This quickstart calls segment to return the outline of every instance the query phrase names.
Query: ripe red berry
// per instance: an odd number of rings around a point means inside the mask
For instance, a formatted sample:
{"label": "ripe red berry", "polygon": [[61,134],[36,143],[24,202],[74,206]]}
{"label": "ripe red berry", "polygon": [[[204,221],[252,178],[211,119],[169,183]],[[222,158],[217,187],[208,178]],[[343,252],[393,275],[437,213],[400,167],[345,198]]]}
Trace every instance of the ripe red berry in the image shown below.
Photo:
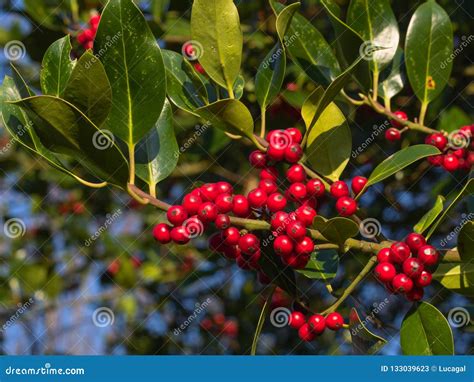
{"label": "ripe red berry", "polygon": [[262,179],[259,183],[258,187],[264,191],[267,195],[269,195],[278,191],[278,187],[274,180],[268,179]]}
{"label": "ripe red berry", "polygon": [[295,268],[299,265],[299,260],[296,254],[292,253],[292,254],[286,256],[282,256],[282,262],[286,265],[290,267]]}
{"label": "ripe red berry", "polygon": [[229,246],[225,245],[223,248],[223,253],[225,257],[231,260],[237,259],[237,258],[241,256],[241,251],[239,247],[237,245],[233,246]]}
{"label": "ripe red berry", "polygon": [[216,186],[218,190],[219,194],[231,194],[233,193],[233,189],[232,185],[227,182],[225,182],[221,181],[217,183]]}
{"label": "ripe red berry", "polygon": [[250,255],[254,254],[258,251],[259,251],[260,246],[260,242],[258,238],[253,234],[248,233],[240,237],[240,238],[238,243],[239,247],[244,254]]}
{"label": "ripe red berry", "polygon": [[335,198],[338,199],[345,196],[350,196],[349,189],[346,183],[342,181],[336,181],[331,185],[330,190],[331,195]]}
{"label": "ripe red berry", "polygon": [[328,314],[328,315],[325,320],[326,324],[327,327],[332,330],[338,330],[342,328],[344,323],[344,321],[342,315],[336,312],[335,312]]}
{"label": "ripe red berry", "polygon": [[253,189],[255,190],[250,191],[247,197],[249,203],[252,208],[259,208],[263,207],[266,203],[267,198],[267,194],[261,189],[259,188]]}
{"label": "ripe red berry", "polygon": [[[400,119],[404,120],[402,121],[407,121],[408,119],[408,117],[406,113],[402,111],[395,111],[393,114]],[[403,127],[404,125],[405,124],[401,123],[394,119],[393,119],[390,121],[393,126],[399,128]]]}
{"label": "ripe red berry", "polygon": [[202,199],[198,196],[193,194],[188,194],[183,198],[182,205],[189,215],[194,215],[198,213],[199,208],[202,203]]}
{"label": "ripe red berry", "polygon": [[163,244],[168,244],[171,240],[170,231],[171,227],[168,225],[164,223],[160,223],[155,226],[153,230],[153,234],[154,238],[160,243]]}
{"label": "ripe red berry", "polygon": [[440,155],[429,156],[427,159],[430,164],[436,167],[442,166],[444,158],[444,155],[440,154]]}
{"label": "ripe red berry", "polygon": [[225,214],[230,212],[233,208],[233,198],[231,195],[225,194],[221,194],[216,198],[215,203],[219,213],[223,213]]}
{"label": "ripe red berry", "polygon": [[278,178],[278,172],[275,167],[266,167],[261,170],[259,175],[260,179],[261,180],[265,179],[269,179],[273,181],[276,181]]}
{"label": "ripe red berry", "polygon": [[289,323],[290,327],[295,328],[293,329],[298,329],[303,325],[305,324],[306,320],[305,321],[305,317],[301,312],[295,311],[293,312],[292,312],[290,316]]}
{"label": "ripe red berry", "polygon": [[216,184],[212,183],[208,183],[200,187],[201,195],[202,200],[206,202],[214,202],[219,194],[219,190]]}
{"label": "ripe red berry", "polygon": [[307,226],[311,226],[315,217],[317,214],[316,210],[308,205],[305,204],[298,208],[295,212],[297,219]]}
{"label": "ripe red berry", "polygon": [[414,280],[415,284],[419,287],[425,287],[431,284],[432,278],[432,274],[425,270],[423,271],[422,271],[420,275]]}
{"label": "ripe red berry", "polygon": [[392,142],[400,140],[401,136],[401,135],[400,131],[394,128],[390,128],[386,130],[385,135],[386,140]]}
{"label": "ripe red berry", "polygon": [[216,229],[217,227],[219,230],[223,230],[229,228],[230,224],[230,219],[228,215],[224,214],[218,214],[215,220]]}
{"label": "ripe red berry", "polygon": [[281,147],[270,145],[267,150],[266,156],[267,154],[268,159],[273,161],[278,162],[282,161],[285,157],[285,153],[286,149],[283,147]]}
{"label": "ripe red berry", "polygon": [[223,237],[225,243],[230,246],[238,244],[240,239],[240,234],[239,230],[235,227],[229,227],[222,232],[222,239]]}
{"label": "ripe red berry", "polygon": [[289,236],[285,235],[282,235],[277,237],[274,241],[273,246],[275,253],[280,256],[286,256],[290,255],[293,251],[294,247],[292,242]]}
{"label": "ripe red berry", "polygon": [[368,179],[364,177],[360,176],[357,176],[353,178],[351,184],[352,191],[353,191],[355,195],[358,195],[364,188],[367,183]]}
{"label": "ripe red berry", "polygon": [[410,301],[419,301],[423,298],[424,294],[424,292],[423,288],[414,286],[412,290],[406,293],[406,298]]}
{"label": "ripe red berry", "polygon": [[402,273],[397,275],[393,278],[392,282],[392,286],[395,292],[404,293],[408,293],[413,287],[413,281],[406,275]]}
{"label": "ripe red berry", "polygon": [[325,192],[325,187],[322,181],[318,179],[312,179],[307,182],[306,186],[308,195],[318,198],[324,196]]}
{"label": "ripe red berry", "polygon": [[439,259],[439,255],[437,251],[433,246],[429,245],[423,245],[418,251],[418,258],[420,262],[427,266],[432,266],[437,264]]}
{"label": "ripe red berry", "polygon": [[390,248],[382,248],[377,254],[377,259],[379,263],[388,262],[390,262]]}
{"label": "ripe red berry", "polygon": [[279,193],[273,193],[268,197],[267,201],[267,205],[268,209],[272,212],[275,212],[283,210],[286,206],[287,202],[286,198],[283,195]]}
{"label": "ripe red berry", "polygon": [[271,221],[271,229],[280,233],[285,229],[287,224],[291,221],[289,214],[283,211],[278,211],[272,216]]}
{"label": "ripe red berry", "polygon": [[175,226],[181,225],[188,217],[188,214],[182,205],[174,205],[169,208],[167,212],[167,218],[169,222]]}
{"label": "ripe red berry", "polygon": [[170,233],[170,236],[173,242],[177,244],[181,244],[182,245],[188,243],[190,240],[190,235],[185,226],[177,226],[172,229]]}
{"label": "ripe red berry", "polygon": [[403,272],[410,277],[410,278],[415,279],[420,275],[424,268],[424,267],[418,259],[414,258],[408,258],[403,262],[402,267]]}
{"label": "ripe red berry", "polygon": [[289,163],[295,163],[299,161],[302,157],[303,155],[303,151],[301,147],[298,143],[292,143],[285,149],[284,156],[285,160]]}
{"label": "ripe red berry", "polygon": [[391,262],[396,263],[402,263],[409,257],[411,252],[410,249],[407,244],[406,244],[402,242],[397,242],[393,244],[392,244],[390,248],[390,258]]}
{"label": "ripe red berry", "polygon": [[206,202],[201,205],[198,212],[198,216],[201,221],[205,223],[213,222],[216,219],[218,212],[217,206],[214,203],[210,202]]}
{"label": "ripe red berry", "polygon": [[463,159],[466,155],[467,151],[466,149],[461,148],[456,150],[455,150],[451,153],[454,155],[459,159]]}
{"label": "ripe red berry", "polygon": [[291,128],[286,129],[286,131],[290,136],[292,138],[292,142],[295,143],[301,143],[302,139],[302,135],[301,133],[298,129],[294,127],[289,127]]}
{"label": "ripe red berry", "polygon": [[219,232],[217,232],[210,236],[208,241],[209,247],[212,251],[221,252],[225,249],[223,248],[228,246],[224,243],[223,235]]}
{"label": "ripe red berry", "polygon": [[266,154],[258,150],[256,150],[251,153],[249,157],[249,161],[252,166],[256,168],[264,168],[267,164],[267,159]]}
{"label": "ripe red berry", "polygon": [[390,282],[396,275],[396,270],[394,266],[390,263],[386,262],[382,262],[377,265],[374,270],[374,273],[377,279],[384,283]]}
{"label": "ripe red berry", "polygon": [[299,328],[298,333],[299,338],[303,341],[308,342],[312,341],[315,337],[315,333],[313,333],[308,323],[305,323]]}
{"label": "ripe red berry", "polygon": [[442,165],[447,171],[452,172],[456,171],[459,167],[460,163],[459,164],[459,159],[453,154],[446,154],[443,159],[443,163]]}
{"label": "ripe red berry", "polygon": [[295,164],[288,168],[286,172],[286,177],[290,183],[304,182],[306,179],[306,174],[304,169],[303,166],[299,165],[300,164]]}
{"label": "ripe red berry", "polygon": [[304,225],[304,224],[299,221],[292,221],[287,225],[286,230],[287,235],[294,240],[297,241],[301,240],[306,234],[306,229]]}
{"label": "ripe red berry", "polygon": [[288,195],[291,200],[296,201],[300,201],[306,198],[307,193],[305,185],[302,183],[296,182],[298,183],[295,183],[291,184],[288,190]]}
{"label": "ripe red berry", "polygon": [[232,210],[235,215],[239,217],[245,217],[249,215],[250,211],[250,206],[248,201],[246,197],[242,195],[235,195],[233,198],[233,208]]}
{"label": "ripe red berry", "polygon": [[319,334],[323,333],[326,327],[326,322],[324,316],[323,316],[319,314],[316,314],[309,317],[308,322],[312,332],[316,334]]}
{"label": "ripe red berry", "polygon": [[405,242],[410,248],[413,254],[417,254],[418,250],[423,246],[426,245],[426,241],[424,237],[420,234],[416,233],[411,233],[406,237]]}
{"label": "ripe red berry", "polygon": [[336,204],[336,208],[339,214],[340,215],[344,217],[352,216],[357,210],[357,202],[353,199],[349,197],[342,197],[337,200]]}
{"label": "ripe red berry", "polygon": [[296,254],[300,256],[309,255],[313,252],[315,246],[311,238],[306,236],[296,243],[295,250]]}
{"label": "ripe red berry", "polygon": [[427,144],[432,145],[436,147],[441,151],[444,151],[448,143],[448,139],[441,133],[435,133],[426,137],[425,142]]}

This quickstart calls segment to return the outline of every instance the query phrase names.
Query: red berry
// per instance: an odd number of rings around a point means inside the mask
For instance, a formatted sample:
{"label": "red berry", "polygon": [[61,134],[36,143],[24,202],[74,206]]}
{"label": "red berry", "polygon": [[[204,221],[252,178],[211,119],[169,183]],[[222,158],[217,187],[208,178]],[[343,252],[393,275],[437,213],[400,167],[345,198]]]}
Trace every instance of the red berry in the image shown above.
{"label": "red berry", "polygon": [[295,164],[288,168],[286,172],[286,176],[289,182],[291,183],[304,182],[306,179],[306,174],[304,169],[303,166],[299,165],[300,164]]}
{"label": "red berry", "polygon": [[302,183],[294,183],[292,184],[291,184],[288,190],[288,195],[291,200],[296,201],[300,201],[306,198],[307,193],[305,185]]}
{"label": "red berry", "polygon": [[216,186],[218,190],[219,194],[231,194],[233,193],[233,189],[232,185],[227,182],[225,182],[221,181],[217,183]]}
{"label": "red berry", "polygon": [[264,168],[267,164],[267,159],[265,153],[262,152],[258,150],[256,150],[251,153],[249,157],[249,161],[252,166],[256,168]]}
{"label": "red berry", "polygon": [[390,248],[390,258],[391,262],[396,263],[402,263],[409,257],[411,252],[410,249],[407,244],[406,244],[402,242],[397,242],[393,244],[392,244]]}
{"label": "red berry", "polygon": [[357,176],[353,178],[351,184],[352,191],[353,191],[355,195],[358,195],[364,188],[367,183],[368,179],[364,177],[360,176]]}
{"label": "red berry", "polygon": [[209,241],[209,248],[213,251],[219,252],[223,252],[225,247],[227,247],[223,240],[222,234],[219,232],[210,236]]}
{"label": "red berry", "polygon": [[316,334],[319,334],[323,333],[326,327],[326,322],[324,316],[323,316],[319,314],[316,314],[309,317],[308,322],[312,332]]}
{"label": "red berry", "polygon": [[218,212],[217,206],[213,203],[209,202],[206,202],[201,205],[198,212],[198,216],[201,221],[205,223],[212,222],[216,219]]}
{"label": "red berry", "polygon": [[182,205],[176,205],[170,207],[167,212],[167,217],[169,222],[175,226],[181,225],[188,217],[188,214]]}
{"label": "red berry", "polygon": [[299,161],[302,157],[303,155],[303,151],[301,147],[298,143],[291,143],[285,150],[284,154],[285,160],[289,163],[295,163]]}
{"label": "red berry", "polygon": [[290,255],[293,251],[293,244],[290,238],[286,235],[282,235],[277,237],[274,241],[273,246],[275,253],[280,256],[286,256]]}
{"label": "red berry", "polygon": [[459,159],[453,154],[446,154],[443,159],[443,163],[442,165],[447,171],[452,172],[456,171],[459,167],[460,163],[459,164]]}
{"label": "red berry", "polygon": [[223,213],[225,214],[230,212],[233,208],[233,198],[231,195],[225,194],[221,194],[216,198],[215,203],[219,213]]}
{"label": "red berry", "polygon": [[274,180],[268,179],[264,179],[260,181],[258,187],[264,191],[267,195],[269,195],[278,191],[278,187]]}
{"label": "red berry", "polygon": [[314,208],[310,207],[310,206],[305,204],[297,209],[295,212],[297,219],[307,226],[311,226],[315,217],[317,213]]}
{"label": "red berry", "polygon": [[357,202],[353,199],[349,197],[342,197],[337,200],[336,204],[336,208],[339,214],[340,215],[344,217],[352,216],[357,210]]}
{"label": "red berry", "polygon": [[93,29],[97,30],[100,20],[101,16],[98,14],[94,15],[89,19],[89,24]]}
{"label": "red berry", "polygon": [[325,187],[322,181],[318,179],[311,179],[306,183],[307,192],[309,195],[318,198],[324,196],[325,192]]}
{"label": "red berry", "polygon": [[420,275],[424,268],[424,267],[418,259],[414,258],[408,258],[403,262],[402,267],[403,272],[410,277],[410,278],[415,279]]}
{"label": "red berry", "polygon": [[300,131],[296,128],[294,127],[293,127],[286,129],[286,131],[291,137],[293,143],[301,143],[303,137]]}
{"label": "red berry", "polygon": [[296,254],[292,253],[292,254],[286,256],[282,256],[282,262],[286,265],[290,267],[296,268],[299,264],[299,260]]}
{"label": "red berry", "polygon": [[170,234],[172,241],[176,243],[177,244],[185,244],[189,242],[190,240],[190,235],[186,227],[182,226],[177,226],[172,229]]}
{"label": "red berry", "polygon": [[275,167],[265,167],[267,168],[263,168],[260,172],[260,180],[267,179],[269,179],[273,181],[276,181],[278,177],[278,172]]}
{"label": "red berry", "polygon": [[425,142],[427,144],[432,145],[436,147],[441,151],[444,151],[448,143],[448,140],[443,134],[439,133],[435,133],[426,137]]}
{"label": "red berry", "polygon": [[419,287],[425,287],[431,284],[432,278],[432,274],[425,270],[423,270],[419,276],[414,280],[415,284]]}
{"label": "red berry", "polygon": [[283,160],[285,157],[285,148],[283,147],[277,147],[270,145],[267,150],[266,154],[268,158],[269,159],[275,162],[279,162]]}
{"label": "red berry", "polygon": [[325,320],[326,324],[327,327],[332,330],[338,330],[342,328],[344,323],[344,321],[342,315],[336,312],[335,312],[328,314],[328,315]]}
{"label": "red berry", "polygon": [[313,251],[315,246],[311,238],[306,236],[299,241],[297,243],[295,247],[295,251],[297,255],[310,255]]}
{"label": "red berry", "polygon": [[423,246],[426,245],[426,241],[424,237],[420,234],[416,233],[411,233],[406,237],[405,242],[410,248],[413,254],[417,254],[418,250]]}
{"label": "red berry", "polygon": [[267,198],[267,194],[261,189],[259,188],[253,189],[255,190],[250,191],[247,197],[249,203],[252,208],[259,208],[263,207],[266,203]]}
{"label": "red berry", "polygon": [[[395,111],[393,114],[400,119],[404,120],[402,121],[407,121],[408,119],[408,117],[406,113],[402,111]],[[390,121],[393,126],[399,128],[403,127],[404,125],[405,124],[401,123],[394,119],[393,119]]]}
{"label": "red berry", "polygon": [[223,237],[225,243],[230,246],[238,244],[240,239],[240,234],[239,230],[235,227],[229,227],[222,232],[222,239]]}
{"label": "red berry", "polygon": [[308,342],[314,340],[315,336],[315,335],[312,331],[308,323],[305,323],[299,328],[298,333],[299,338],[303,341]]}
{"label": "red berry", "polygon": [[377,259],[379,263],[388,262],[390,262],[390,248],[382,248],[377,254]]}
{"label": "red berry", "polygon": [[154,238],[160,243],[163,244],[168,244],[171,240],[170,231],[171,227],[168,225],[164,223],[160,223],[155,226],[153,230],[153,234]]}
{"label": "red berry", "polygon": [[202,199],[198,196],[193,194],[187,194],[183,199],[182,205],[189,215],[194,215],[198,213],[199,208],[202,203]]}
{"label": "red berry", "polygon": [[419,287],[412,287],[414,288],[410,291],[406,293],[406,298],[410,301],[419,301],[423,298],[424,294],[424,292],[423,288]]}
{"label": "red berry", "polygon": [[216,184],[211,183],[207,183],[200,187],[201,195],[201,199],[202,197],[203,201],[210,202],[214,202],[219,194],[219,190]]}
{"label": "red berry", "polygon": [[237,258],[241,256],[241,251],[239,247],[235,245],[236,246],[224,246],[223,251],[225,257],[231,260],[237,259]]}
{"label": "red berry", "polygon": [[293,312],[292,312],[290,316],[289,323],[290,327],[295,328],[293,329],[298,329],[303,325],[305,324],[306,320],[305,321],[305,317],[301,312],[295,311]]}
{"label": "red berry", "polygon": [[220,230],[223,230],[229,228],[230,224],[230,219],[228,215],[224,214],[220,214],[216,216],[215,223],[216,227]]}
{"label": "red berry", "polygon": [[418,251],[418,258],[420,262],[427,266],[432,266],[437,264],[439,259],[439,255],[435,248],[433,246],[427,245],[423,245]]}
{"label": "red berry", "polygon": [[246,197],[242,195],[235,195],[233,199],[233,208],[232,210],[235,215],[239,217],[245,217],[249,215],[250,211],[250,206],[248,201]]}
{"label": "red berry", "polygon": [[349,190],[349,189],[346,183],[342,181],[336,181],[331,185],[330,190],[331,195],[335,198],[338,199],[342,197],[348,196],[350,195]]}
{"label": "red berry", "polygon": [[258,251],[259,251],[260,246],[260,242],[258,238],[253,234],[248,233],[240,237],[238,245],[241,250],[244,254],[250,255],[254,254]]}
{"label": "red berry", "polygon": [[306,229],[304,225],[304,224],[299,221],[292,221],[287,225],[286,230],[287,235],[291,237],[294,240],[298,241],[304,238],[306,234]]}
{"label": "red berry", "polygon": [[430,164],[436,167],[442,166],[444,158],[444,155],[440,154],[440,155],[429,156],[427,159]]}
{"label": "red berry", "polygon": [[395,292],[404,293],[408,293],[413,287],[413,281],[406,275],[402,273],[397,275],[393,278],[392,282],[392,286]]}
{"label": "red berry", "polygon": [[390,263],[386,262],[382,262],[377,265],[374,270],[374,273],[377,279],[384,283],[390,282],[396,275],[396,270],[394,266]]}
{"label": "red berry", "polygon": [[385,135],[386,140],[392,142],[400,140],[401,136],[401,135],[400,131],[394,128],[390,128],[386,130]]}
{"label": "red berry", "polygon": [[279,193],[273,193],[268,197],[267,201],[267,205],[268,209],[272,212],[275,212],[283,210],[286,206],[287,202],[286,198],[283,195]]}

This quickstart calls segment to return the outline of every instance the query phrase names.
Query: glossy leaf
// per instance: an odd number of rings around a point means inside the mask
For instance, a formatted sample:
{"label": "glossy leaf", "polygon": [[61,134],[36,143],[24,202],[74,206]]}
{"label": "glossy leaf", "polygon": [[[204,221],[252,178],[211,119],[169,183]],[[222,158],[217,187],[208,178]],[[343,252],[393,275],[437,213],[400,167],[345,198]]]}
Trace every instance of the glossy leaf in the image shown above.
{"label": "glossy leaf", "polygon": [[71,59],[71,51],[72,49],[69,35],[56,41],[47,49],[42,62],[42,68],[40,76],[41,83],[41,87],[43,94],[57,96],[61,96],[68,82],[75,65],[76,61]]}
{"label": "glossy leaf", "polygon": [[452,64],[451,56],[453,49],[453,34],[451,22],[448,15],[441,6],[436,3],[435,0],[428,0],[417,8],[410,21],[408,28],[405,45],[406,65],[409,82],[415,94],[420,101],[425,103],[429,103],[439,95],[447,83],[451,74]]}
{"label": "glossy leaf", "polygon": [[[242,97],[245,85],[245,80],[243,76],[239,74],[235,81],[233,86],[234,98],[238,100]],[[229,94],[227,90],[228,89],[221,88],[217,88],[220,92],[221,95],[221,99],[225,99],[230,98]]]}
{"label": "glossy leaf", "polygon": [[326,250],[313,253],[312,257],[304,269],[296,271],[299,273],[310,279],[321,280],[327,284],[336,276],[337,271],[339,263],[339,257],[337,251],[331,250]]}
{"label": "glossy leaf", "polygon": [[317,230],[327,239],[331,242],[343,246],[346,240],[355,236],[359,233],[359,226],[353,221],[347,218],[341,217],[336,217],[328,220],[321,216],[316,216],[313,222],[313,227]]}
{"label": "glossy leaf", "polygon": [[170,102],[166,101],[161,115],[155,127],[143,140],[138,143],[136,150],[136,160],[137,164],[136,171],[137,175],[147,183],[154,190],[157,184],[171,174],[177,165],[179,157],[179,148],[177,143],[173,126],[173,114]]}
{"label": "glossy leaf", "polygon": [[12,64],[10,65],[12,72],[12,77],[17,90],[21,98],[26,98],[35,95],[34,91],[29,87],[17,68]]}
{"label": "glossy leaf", "polygon": [[192,7],[191,26],[193,39],[201,45],[198,49],[201,50],[199,61],[210,77],[221,86],[228,89],[232,87],[239,73],[242,57],[243,37],[240,25],[239,15],[236,6],[232,0],[195,0]]}
{"label": "glossy leaf", "polygon": [[171,0],[151,0],[151,11],[155,22],[160,23],[162,22],[164,17],[163,17],[166,11],[169,7],[170,3]]}
{"label": "glossy leaf", "polygon": [[453,337],[451,329],[446,319],[441,312],[432,305],[426,302],[422,302],[418,304],[414,304],[403,320],[400,335],[400,341],[403,354],[408,355],[454,355],[454,350]]}
{"label": "glossy leaf", "polygon": [[353,353],[358,355],[371,354],[376,354],[387,342],[384,338],[380,337],[369,331],[364,323],[360,318],[358,313],[356,309],[352,307],[350,314],[349,329],[351,334],[353,350]]}
{"label": "glossy leaf", "polygon": [[[295,14],[285,35],[285,45],[293,61],[315,82],[319,84],[328,85],[340,72],[339,64],[334,54],[332,49],[323,36],[305,17],[299,14]],[[270,2],[277,15],[283,13],[284,6],[277,2]]]}
{"label": "glossy leaf", "polygon": [[404,55],[402,49],[398,48],[391,62],[382,72],[380,76],[379,92],[380,96],[388,100],[392,98],[400,92],[403,88],[405,83],[405,79],[403,71],[405,66],[404,61]]}
{"label": "glossy leaf", "polygon": [[306,126],[307,130],[310,125],[311,127],[312,122],[315,117],[318,106],[324,93],[324,89],[319,85],[306,99],[303,104],[301,110],[301,114]]}
{"label": "glossy leaf", "polygon": [[166,74],[160,49],[154,36],[141,12],[131,0],[114,0],[108,2],[102,14],[94,45],[95,52],[99,55],[107,73],[112,88],[113,98],[112,109],[104,129],[110,130],[129,145],[134,145],[144,137],[155,124],[159,117],[165,101],[166,85]]}
{"label": "glossy leaf", "polygon": [[440,263],[433,275],[433,279],[437,281],[452,292],[468,296],[474,296],[474,265],[472,262],[464,264],[454,263]]}
{"label": "glossy leaf", "polygon": [[336,104],[331,103],[322,113],[308,134],[307,146],[305,152],[309,162],[314,170],[319,174],[324,176],[334,181],[339,179],[349,160],[352,148],[352,142],[351,133],[345,117]]}
{"label": "glossy leaf", "polygon": [[437,130],[441,131],[445,131],[449,133],[458,129],[462,126],[471,124],[471,119],[464,110],[459,107],[455,105],[442,111],[437,126]]}
{"label": "glossy leaf", "polygon": [[471,263],[474,259],[474,221],[469,221],[464,224],[458,236],[458,242],[457,247],[461,258],[464,263]]}
{"label": "glossy leaf", "polygon": [[442,195],[438,195],[435,204],[431,210],[426,213],[414,227],[414,231],[421,234],[432,224],[438,215],[442,212],[445,199]]}
{"label": "glossy leaf", "polygon": [[90,51],[86,51],[83,55],[77,62],[70,76],[70,78],[64,91],[63,98],[71,103],[84,113],[95,125],[99,127],[104,123],[108,116],[112,106],[112,90],[103,65]]}

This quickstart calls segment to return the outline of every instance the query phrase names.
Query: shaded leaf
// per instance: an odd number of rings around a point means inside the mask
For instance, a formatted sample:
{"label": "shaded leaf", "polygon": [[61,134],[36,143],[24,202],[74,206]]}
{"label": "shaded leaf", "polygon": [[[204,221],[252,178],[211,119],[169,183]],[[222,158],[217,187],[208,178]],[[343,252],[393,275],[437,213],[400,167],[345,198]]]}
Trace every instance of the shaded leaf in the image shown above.
{"label": "shaded leaf", "polygon": [[474,296],[474,263],[471,262],[467,263],[443,263],[439,264],[436,270],[433,274],[433,279],[437,281],[452,292],[468,296]]}
{"label": "shaded leaf", "polygon": [[366,354],[376,354],[387,342],[385,339],[374,334],[367,329],[364,323],[360,318],[358,313],[356,309],[352,307],[350,314],[349,328],[350,330],[352,340],[353,352],[355,354],[361,355]]}
{"label": "shaded leaf", "polygon": [[471,124],[471,119],[464,110],[459,107],[455,105],[442,111],[437,125],[437,130],[441,131],[445,131],[449,133],[458,129],[462,126]]}
{"label": "shaded leaf", "polygon": [[431,210],[426,213],[414,227],[414,231],[421,234],[432,224],[438,215],[442,212],[445,199],[442,195],[438,195],[435,204]]}
{"label": "shaded leaf", "polygon": [[317,230],[327,239],[331,242],[343,246],[346,240],[355,236],[359,233],[359,226],[353,221],[347,218],[341,217],[336,217],[328,220],[323,217],[318,215],[315,218],[313,222],[313,227]]}
{"label": "shaded leaf", "polygon": [[305,268],[306,269],[298,270],[296,271],[301,274],[310,279],[322,280],[327,284],[331,283],[330,282],[336,275],[339,263],[339,257],[337,251],[331,250],[322,250],[314,253]]}
{"label": "shaded leaf", "polygon": [[385,97],[387,99],[391,99],[403,89],[405,81],[404,72],[403,74],[404,66],[404,57],[402,49],[398,48],[391,62],[380,75],[379,93],[381,97]]}

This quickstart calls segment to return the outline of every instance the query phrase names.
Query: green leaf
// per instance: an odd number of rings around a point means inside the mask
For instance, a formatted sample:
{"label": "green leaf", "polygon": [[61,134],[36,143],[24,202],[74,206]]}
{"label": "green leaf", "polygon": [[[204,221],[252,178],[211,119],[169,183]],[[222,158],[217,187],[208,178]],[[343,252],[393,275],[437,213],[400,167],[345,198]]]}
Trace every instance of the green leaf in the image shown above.
{"label": "green leaf", "polygon": [[403,320],[400,335],[401,348],[404,355],[454,355],[454,347],[452,331],[446,319],[441,312],[432,305],[422,301],[420,304],[414,304]]}
{"label": "green leaf", "polygon": [[457,247],[461,258],[464,263],[472,263],[474,259],[474,221],[469,221],[464,224],[458,236],[458,242]]}
{"label": "green leaf", "polygon": [[18,270],[17,274],[23,288],[27,293],[33,293],[42,288],[46,286],[47,282],[47,269],[44,265],[30,264],[25,264]]}
{"label": "green leaf", "polygon": [[310,127],[315,115],[324,93],[324,89],[319,85],[306,99],[303,104],[301,110],[301,114],[306,126],[307,130],[309,125]]}
{"label": "green leaf", "polygon": [[171,0],[152,0],[151,5],[151,10],[153,17],[153,18],[156,23],[160,23],[162,22],[164,17],[163,17],[166,11],[169,7],[170,3]]}
{"label": "green leaf", "polygon": [[351,133],[345,117],[342,112],[335,103],[330,103],[320,116],[308,134],[307,145],[305,152],[309,162],[314,170],[319,174],[324,176],[334,181],[338,180],[345,168],[351,155],[352,143]]}
{"label": "green leaf", "polygon": [[459,107],[455,105],[445,110],[441,113],[437,127],[437,130],[441,131],[445,131],[449,133],[454,131],[458,129],[462,126],[471,124],[471,119],[464,110]]}
{"label": "green leaf", "polygon": [[31,0],[23,0],[24,8],[27,14],[37,22],[40,26],[49,28],[55,30],[63,30],[64,24],[60,18],[60,14],[66,10],[66,5],[64,1],[60,0],[50,0],[46,2],[45,1]]}
{"label": "green leaf", "polygon": [[420,144],[408,147],[399,151],[387,158],[374,169],[369,178],[365,188],[366,188],[387,178],[415,162],[426,157],[441,154],[437,148],[431,145]]}
{"label": "green leaf", "polygon": [[445,199],[442,195],[438,195],[435,204],[431,210],[426,213],[414,227],[414,231],[421,234],[432,224],[438,215],[442,212]]}
{"label": "green leaf", "polygon": [[26,98],[32,96],[36,95],[35,94],[29,87],[17,68],[12,64],[10,64],[12,71],[12,78],[21,98]]}
{"label": "green leaf", "polygon": [[147,183],[151,189],[155,189],[157,184],[171,174],[177,165],[179,157],[179,148],[177,143],[173,126],[173,113],[170,103],[166,100],[165,106],[155,128],[141,141],[138,144],[136,150],[136,174]]}
{"label": "green leaf", "polygon": [[67,155],[78,161],[87,168],[98,178],[120,187],[126,185],[128,178],[128,166],[126,160],[109,135],[102,132],[76,107],[64,100],[50,96],[35,96],[12,103],[24,109],[34,124],[35,130],[43,145],[50,151]]}
{"label": "green leaf", "polygon": [[104,123],[108,116],[112,106],[112,90],[104,68],[101,62],[88,50],[78,61],[73,70],[62,97],[71,103],[84,113],[96,126],[100,127]]}
{"label": "green leaf", "polygon": [[193,69],[191,65],[181,54],[168,50],[163,50],[163,56],[166,69],[167,87],[167,95],[174,104],[181,109],[193,113],[198,108],[208,104],[208,97],[206,88],[200,77]]}
{"label": "green leaf", "polygon": [[378,352],[387,342],[385,339],[374,334],[367,329],[364,323],[360,318],[358,313],[356,309],[352,307],[350,314],[350,318],[349,327],[352,339],[353,353],[358,355],[365,354],[374,354]]}
{"label": "green leaf", "polygon": [[[315,82],[319,84],[328,85],[340,72],[339,64],[334,54],[332,49],[323,36],[305,17],[297,13],[294,16],[289,27],[284,35],[286,48],[294,62]],[[283,11],[285,7],[280,3],[271,1],[275,14],[280,15]],[[295,6],[296,3],[290,6]]]}
{"label": "green leaf", "polygon": [[301,274],[310,279],[321,280],[328,284],[336,275],[339,263],[339,257],[337,251],[331,250],[322,250],[314,253],[305,268],[306,269],[298,270],[296,271]]}
{"label": "green leaf", "polygon": [[433,279],[437,281],[452,292],[468,296],[474,296],[474,264],[472,263],[443,263],[439,264],[436,270],[433,274]]}
{"label": "green leaf", "polygon": [[159,117],[165,101],[166,85],[166,74],[160,48],[143,15],[134,3],[130,0],[114,0],[108,2],[102,14],[94,45],[95,52],[100,58],[106,70],[112,88],[113,98],[112,110],[104,127],[112,132],[124,141],[130,146],[135,144],[147,134],[155,124]]}
{"label": "green leaf", "polygon": [[424,103],[428,103],[438,96],[446,85],[449,79],[452,67],[452,61],[450,57],[453,51],[453,35],[452,26],[448,14],[433,0],[428,0],[417,8],[411,19],[409,24],[405,44],[406,66],[409,81],[414,92],[418,99]]}
{"label": "green leaf", "polygon": [[68,35],[56,41],[47,49],[42,62],[42,67],[40,75],[41,87],[43,94],[57,96],[61,96],[68,82],[74,68],[76,61],[71,60],[71,49],[70,36]]}
{"label": "green leaf", "polygon": [[239,15],[237,9],[232,0],[195,0],[192,7],[191,26],[193,39],[197,41],[201,46],[201,53],[199,61],[209,76],[218,84],[227,89],[232,87],[239,73],[242,57],[243,37],[240,25]]}
{"label": "green leaf", "polygon": [[359,233],[359,226],[353,221],[347,218],[341,217],[336,217],[328,220],[323,217],[318,215],[315,218],[313,222],[313,227],[317,230],[327,239],[331,242],[339,245],[343,246],[347,239],[351,238],[355,236]]}
{"label": "green leaf", "polygon": [[388,0],[368,1],[370,0],[351,0],[347,17],[347,24],[351,26],[363,39],[373,47],[383,47],[383,49],[376,51],[371,54],[369,63],[374,73],[380,73],[385,66],[388,65],[394,56],[399,42],[399,33],[397,21]]}
{"label": "green leaf", "polygon": [[402,75],[402,71],[404,68],[404,59],[403,50],[400,48],[398,48],[391,62],[380,75],[380,80],[382,81],[379,85],[379,92],[380,96],[385,98],[389,100],[392,98],[402,90],[404,86],[405,80],[404,76]]}
{"label": "green leaf", "polygon": [[[243,76],[242,75],[238,75],[236,80],[235,81],[233,86],[234,98],[238,100],[242,97],[245,85],[245,80]],[[216,88],[221,91],[220,92],[221,96],[221,99],[225,99],[230,98],[229,94],[227,90],[228,89],[220,88]]]}

